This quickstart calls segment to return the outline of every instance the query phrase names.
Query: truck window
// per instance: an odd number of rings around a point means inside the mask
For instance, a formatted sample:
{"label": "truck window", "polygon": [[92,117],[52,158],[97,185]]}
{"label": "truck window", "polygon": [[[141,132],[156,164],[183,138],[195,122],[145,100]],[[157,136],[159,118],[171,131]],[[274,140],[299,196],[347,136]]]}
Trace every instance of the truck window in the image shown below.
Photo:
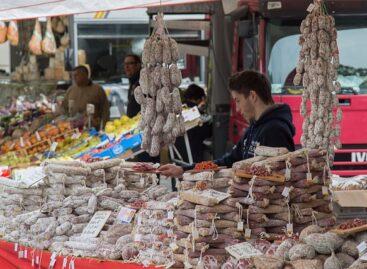
{"label": "truck window", "polygon": [[[342,86],[343,94],[353,94],[362,93],[367,94],[367,28],[358,28],[356,29],[348,29],[338,30],[338,42],[340,54],[340,66],[338,70],[338,80]],[[271,47],[268,59],[268,74],[272,84],[272,89],[274,94],[301,94],[302,88],[293,86],[293,78],[295,74],[295,68],[298,58],[300,47],[298,44],[299,34],[290,34],[286,36],[278,38]],[[282,27],[278,25],[273,28],[270,24],[269,29],[275,28],[279,37],[279,32]],[[298,27],[287,27],[288,32],[298,31]],[[271,38],[276,39],[275,34],[267,38],[271,45]]]}

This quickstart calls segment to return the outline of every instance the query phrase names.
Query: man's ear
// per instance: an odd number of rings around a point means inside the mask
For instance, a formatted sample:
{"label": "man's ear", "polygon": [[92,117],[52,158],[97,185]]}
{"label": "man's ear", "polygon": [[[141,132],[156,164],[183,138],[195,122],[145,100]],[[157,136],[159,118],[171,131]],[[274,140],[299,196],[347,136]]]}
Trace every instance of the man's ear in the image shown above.
{"label": "man's ear", "polygon": [[250,92],[250,96],[249,96],[251,101],[254,103],[257,102],[258,97],[255,91],[251,90]]}

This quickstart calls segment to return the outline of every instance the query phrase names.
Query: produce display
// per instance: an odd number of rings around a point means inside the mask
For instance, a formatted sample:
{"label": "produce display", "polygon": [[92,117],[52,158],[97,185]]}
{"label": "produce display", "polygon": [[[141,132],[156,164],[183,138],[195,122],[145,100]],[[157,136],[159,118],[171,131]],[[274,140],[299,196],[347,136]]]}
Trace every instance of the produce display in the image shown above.
{"label": "produce display", "polygon": [[[229,205],[241,204],[248,213],[242,216],[248,220],[246,228],[251,229],[252,234],[258,236],[262,235],[281,234],[286,231],[288,234],[297,233],[307,226],[313,223],[317,223],[324,228],[335,225],[335,218],[331,215],[330,198],[328,190],[329,179],[326,152],[322,150],[314,150],[302,149],[292,152],[284,154],[280,149],[263,147],[256,152],[263,152],[263,155],[259,155],[253,158],[238,162],[233,165],[236,177],[230,182],[229,193],[233,197],[225,201]],[[278,175],[278,177],[283,177],[284,181],[271,181],[273,175]],[[276,153],[281,153],[282,155],[271,157]]]}
{"label": "produce display", "polygon": [[106,134],[111,135],[117,136],[137,128],[138,122],[139,122],[141,117],[139,113],[138,115],[132,118],[128,118],[125,114],[120,119],[116,119],[112,121],[108,121],[106,124],[105,129]]}
{"label": "produce display", "polygon": [[301,112],[304,119],[301,142],[304,147],[311,148],[318,148],[327,149],[332,162],[334,155],[334,147],[340,148],[341,146],[339,138],[340,134],[340,124],[342,117],[342,112],[340,106],[337,110],[338,104],[338,99],[336,94],[340,89],[340,85],[337,81],[337,71],[339,64],[339,52],[337,42],[337,31],[335,27],[335,21],[333,17],[327,14],[326,8],[324,2],[316,0],[313,5],[311,13],[303,20],[300,28],[301,34],[299,41],[301,48],[299,60],[296,69],[297,73],[294,79],[294,84],[299,86],[302,82],[304,89],[302,97]]}
{"label": "produce display", "polygon": [[179,60],[178,47],[176,42],[166,34],[163,18],[163,14],[159,13],[156,18],[156,25],[152,35],[145,41],[142,59],[143,67],[140,73],[140,85],[135,89],[134,94],[136,100],[141,106],[141,111],[142,117],[139,126],[143,133],[142,149],[146,151],[152,156],[158,156],[162,147],[166,145],[174,144],[176,138],[185,132],[184,120],[182,116],[182,105],[180,97],[180,92],[177,87],[181,84],[181,73],[177,66],[177,61]]}

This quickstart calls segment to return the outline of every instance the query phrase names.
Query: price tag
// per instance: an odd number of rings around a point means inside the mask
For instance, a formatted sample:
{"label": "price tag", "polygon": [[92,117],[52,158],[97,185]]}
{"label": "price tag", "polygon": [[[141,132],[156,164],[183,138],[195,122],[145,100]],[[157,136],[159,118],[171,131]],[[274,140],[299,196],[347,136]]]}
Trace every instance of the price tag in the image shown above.
{"label": "price tag", "polygon": [[64,257],[62,267],[62,269],[65,269],[67,265],[67,260],[68,262],[67,257]]}
{"label": "price tag", "polygon": [[307,173],[307,180],[308,182],[312,182],[313,181],[312,176],[312,174],[311,173]]}
{"label": "price tag", "polygon": [[312,3],[308,6],[307,11],[307,12],[311,13],[313,11],[315,7],[316,6]]}
{"label": "price tag", "polygon": [[328,187],[326,186],[322,186],[322,193],[324,196],[328,196],[329,194]]}
{"label": "price tag", "polygon": [[50,258],[49,268],[53,268],[56,262],[56,253],[52,253],[51,257]]}
{"label": "price tag", "polygon": [[290,196],[289,195],[291,189],[289,187],[285,187],[283,190],[282,195],[283,196],[286,198]]}
{"label": "price tag", "polygon": [[193,240],[194,239],[196,239],[194,240],[199,239],[199,233],[197,229],[195,228],[193,228],[192,233]]}
{"label": "price tag", "polygon": [[359,252],[360,256],[364,254],[366,252],[367,248],[367,243],[364,241],[360,243],[357,247],[357,248]]}
{"label": "price tag", "polygon": [[33,267],[35,266],[35,261],[34,256],[31,261],[32,268]]}
{"label": "price tag", "polygon": [[24,251],[19,251],[18,254],[18,259],[22,259],[24,256]]}
{"label": "price tag", "polygon": [[37,130],[35,134],[37,141],[41,141],[41,137],[38,132]]}
{"label": "price tag", "polygon": [[71,269],[75,269],[75,265],[74,260],[71,260],[69,264],[69,268]]}
{"label": "price tag", "polygon": [[170,220],[173,220],[174,218],[174,212],[172,211],[168,211],[168,217],[166,217]]}
{"label": "price tag", "polygon": [[258,256],[262,255],[262,252],[253,247],[250,243],[246,242],[242,242],[244,243],[241,243],[229,246],[225,248],[226,251],[237,260],[244,259],[248,259],[254,256]]}
{"label": "price tag", "polygon": [[92,104],[87,104],[87,109],[86,107],[87,114],[94,114],[95,112],[95,106]]}
{"label": "price tag", "polygon": [[39,261],[39,256],[36,256],[35,260],[35,264],[38,265],[40,260]]}
{"label": "price tag", "polygon": [[285,178],[287,181],[291,179],[291,170],[287,168],[285,172]]}
{"label": "price tag", "polygon": [[244,228],[244,224],[243,221],[239,221],[237,224],[237,231],[241,231],[242,232]]}
{"label": "price tag", "polygon": [[16,251],[17,253],[18,249],[18,243],[15,243],[14,246],[14,251]]}
{"label": "price tag", "polygon": [[20,145],[22,148],[25,147],[24,141],[23,137],[20,137]]}
{"label": "price tag", "polygon": [[268,10],[280,9],[282,8],[282,4],[281,1],[276,1],[274,2],[268,2],[267,9],[268,7]]}
{"label": "price tag", "polygon": [[55,152],[58,144],[58,142],[53,142],[51,145],[50,150],[51,152]]}
{"label": "price tag", "polygon": [[245,230],[245,237],[246,239],[250,239],[251,237],[251,229],[247,228]]}
{"label": "price tag", "polygon": [[119,212],[117,218],[117,220],[121,223],[131,223],[131,222],[135,215],[136,211],[137,210],[125,207],[122,207]]}
{"label": "price tag", "polygon": [[110,211],[97,211],[84,229],[81,236],[84,237],[97,237],[100,232],[107,221],[109,217],[112,212]]}
{"label": "price tag", "polygon": [[167,267],[167,269],[172,267],[175,263],[175,261],[173,261],[169,263],[165,266],[166,269]]}
{"label": "price tag", "polygon": [[24,251],[24,257],[26,260],[28,256],[28,252],[26,248]]}
{"label": "price tag", "polygon": [[286,227],[286,229],[288,236],[294,235],[293,234],[293,224],[292,223],[288,223]]}
{"label": "price tag", "polygon": [[170,244],[170,248],[173,250],[171,251],[175,251],[179,248],[177,244],[175,243],[177,242],[173,242],[171,243]]}
{"label": "price tag", "polygon": [[134,241],[139,242],[143,241],[142,240],[142,235],[140,234],[136,234],[134,238]]}
{"label": "price tag", "polygon": [[75,139],[74,140],[79,138],[81,135],[81,133],[79,132],[74,133],[71,137],[71,139]]}

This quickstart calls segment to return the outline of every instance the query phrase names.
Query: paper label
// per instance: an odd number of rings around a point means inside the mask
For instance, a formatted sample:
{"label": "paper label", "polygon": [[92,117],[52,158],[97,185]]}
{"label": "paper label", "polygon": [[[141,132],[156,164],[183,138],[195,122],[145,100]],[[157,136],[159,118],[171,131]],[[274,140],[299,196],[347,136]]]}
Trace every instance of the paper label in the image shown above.
{"label": "paper label", "polygon": [[241,221],[237,223],[237,231],[243,231],[244,227],[244,225],[243,221]]}
{"label": "paper label", "polygon": [[22,148],[25,147],[24,141],[23,137],[20,137],[20,145]]}
{"label": "paper label", "polygon": [[86,107],[87,114],[94,114],[95,112],[95,106],[92,104],[87,104],[87,109]]}
{"label": "paper label", "polygon": [[282,4],[281,1],[278,1],[274,2],[268,2],[267,7],[268,10],[280,9],[282,8]]}
{"label": "paper label", "polygon": [[81,237],[97,237],[100,232],[105,224],[111,213],[111,211],[97,211],[93,216],[89,223],[88,224],[84,229],[82,233]]}
{"label": "paper label", "polygon": [[131,222],[135,215],[136,211],[137,210],[125,207],[122,207],[119,212],[117,218],[120,223],[131,223]]}
{"label": "paper label", "polygon": [[41,141],[41,138],[37,130],[35,133],[35,134],[37,141]]}
{"label": "paper label", "polygon": [[69,264],[69,268],[71,269],[75,269],[75,265],[74,260],[71,260]]}
{"label": "paper label", "polygon": [[245,237],[246,239],[250,239],[251,237],[251,229],[247,228],[245,230]]}
{"label": "paper label", "polygon": [[168,211],[168,217],[166,217],[170,220],[173,220],[174,218],[174,212],[172,211]]}
{"label": "paper label", "polygon": [[64,257],[62,267],[62,269],[65,269],[67,265],[67,257]]}
{"label": "paper label", "polygon": [[35,260],[35,264],[38,265],[39,263],[39,256],[36,256]]}
{"label": "paper label", "polygon": [[74,133],[71,137],[71,139],[78,139],[81,135],[81,133],[79,132]]}
{"label": "paper label", "polygon": [[28,257],[28,252],[26,248],[24,251],[24,258],[27,259]]}
{"label": "paper label", "polygon": [[307,12],[311,13],[313,11],[315,7],[316,6],[312,3],[308,6],[307,11]]}
{"label": "paper label", "polygon": [[197,229],[195,228],[193,228],[192,233],[193,240],[194,238],[195,240],[199,238],[199,233]]}
{"label": "paper label", "polygon": [[364,254],[366,252],[367,248],[367,243],[364,241],[360,243],[357,247],[358,250],[360,254]]}
{"label": "paper label", "polygon": [[15,243],[14,246],[14,251],[18,251],[18,243]]}
{"label": "paper label", "polygon": [[290,189],[289,187],[285,187],[283,190],[282,195],[283,196],[286,198],[289,197]]}
{"label": "paper label", "polygon": [[207,189],[209,190],[205,190],[200,194],[203,196],[205,196],[209,198],[213,198],[217,200],[218,202],[218,203],[230,197],[230,194],[216,191],[215,190]]}
{"label": "paper label", "polygon": [[286,169],[285,174],[285,178],[287,181],[291,179],[291,170],[290,169]]}
{"label": "paper label", "polygon": [[238,260],[243,259],[248,259],[254,256],[258,256],[262,255],[262,252],[253,247],[250,243],[244,242],[242,243],[236,244],[225,248],[228,253],[236,259]]}
{"label": "paper label", "polygon": [[24,256],[24,252],[23,251],[19,251],[18,254],[18,259],[22,259]]}
{"label": "paper label", "polygon": [[51,145],[50,150],[51,152],[55,152],[58,144],[58,142],[53,142]]}
{"label": "paper label", "polygon": [[184,268],[186,269],[190,269],[194,267],[187,261],[184,262]]}
{"label": "paper label", "polygon": [[173,243],[169,243],[171,244],[169,245],[173,252],[174,251],[175,251],[179,248],[177,244],[175,243],[177,242],[171,242]]}
{"label": "paper label", "polygon": [[287,234],[290,236],[293,235],[293,224],[292,223],[288,223],[286,227]]}
{"label": "paper label", "polygon": [[312,182],[313,181],[312,176],[312,174],[311,173],[307,173],[307,180],[308,182]]}
{"label": "paper label", "polygon": [[137,242],[143,241],[142,240],[142,235],[140,234],[136,234],[134,237],[134,241]]}
{"label": "paper label", "polygon": [[328,187],[326,186],[322,186],[322,193],[324,196],[328,196],[329,194]]}
{"label": "paper label", "polygon": [[36,259],[32,258],[31,263],[32,267],[36,266],[35,265],[35,260]]}
{"label": "paper label", "polygon": [[166,269],[167,267],[167,269],[172,267],[175,263],[175,261],[173,261],[169,263],[165,266]]}
{"label": "paper label", "polygon": [[182,111],[182,115],[184,119],[184,123],[185,122],[193,121],[200,118],[201,116],[200,112],[199,111],[197,106],[194,107],[189,109],[185,109]]}

